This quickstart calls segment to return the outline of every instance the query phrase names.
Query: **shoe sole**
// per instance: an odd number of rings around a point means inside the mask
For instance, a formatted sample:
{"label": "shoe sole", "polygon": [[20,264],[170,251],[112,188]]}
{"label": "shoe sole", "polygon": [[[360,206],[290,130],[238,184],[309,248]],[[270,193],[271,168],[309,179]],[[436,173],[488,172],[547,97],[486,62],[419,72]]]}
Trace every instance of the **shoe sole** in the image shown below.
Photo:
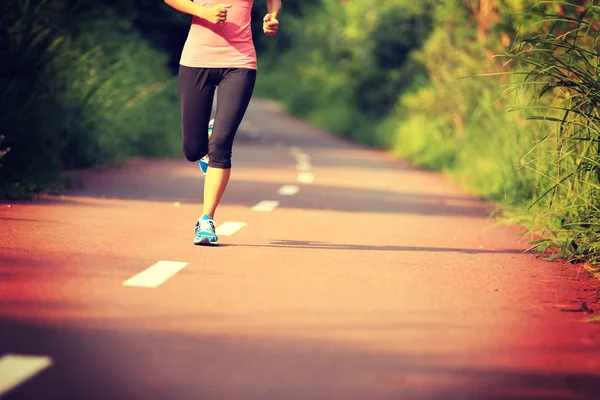
{"label": "shoe sole", "polygon": [[203,237],[198,241],[194,241],[194,245],[213,246],[218,246],[218,241],[214,242],[211,242],[207,237]]}

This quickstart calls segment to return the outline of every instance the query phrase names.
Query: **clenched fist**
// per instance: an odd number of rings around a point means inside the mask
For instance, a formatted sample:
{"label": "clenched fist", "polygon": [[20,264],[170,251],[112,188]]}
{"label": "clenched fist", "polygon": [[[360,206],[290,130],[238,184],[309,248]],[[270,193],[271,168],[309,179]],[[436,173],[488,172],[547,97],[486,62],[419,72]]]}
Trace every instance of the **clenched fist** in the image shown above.
{"label": "clenched fist", "polygon": [[265,34],[269,36],[273,36],[277,33],[279,25],[279,21],[276,18],[276,17],[271,14],[266,14],[264,18],[263,19],[263,30]]}
{"label": "clenched fist", "polygon": [[233,5],[229,4],[217,4],[206,8],[205,13],[205,19],[209,22],[216,24],[224,24],[227,20],[227,10]]}

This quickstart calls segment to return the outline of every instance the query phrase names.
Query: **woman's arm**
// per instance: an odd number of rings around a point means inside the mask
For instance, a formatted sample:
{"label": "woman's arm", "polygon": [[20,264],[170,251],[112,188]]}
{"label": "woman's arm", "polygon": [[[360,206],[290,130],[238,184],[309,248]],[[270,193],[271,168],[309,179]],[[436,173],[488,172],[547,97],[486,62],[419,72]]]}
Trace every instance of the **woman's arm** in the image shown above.
{"label": "woman's arm", "polygon": [[190,0],[164,0],[165,3],[175,9],[181,12],[202,18],[204,14],[205,10],[204,6],[197,4]]}
{"label": "woman's arm", "polygon": [[282,8],[282,4],[281,0],[266,0],[268,12],[270,14],[277,20],[279,16]]}
{"label": "woman's arm", "polygon": [[232,6],[229,4],[219,4],[209,7],[197,4],[190,0],[163,0],[166,4],[179,11],[188,14],[201,18],[213,23],[217,23],[221,24],[225,22],[227,18],[227,9]]}
{"label": "woman's arm", "polygon": [[273,36],[277,33],[279,25],[278,18],[280,14],[282,6],[281,0],[266,0],[267,4],[268,12],[265,16],[263,20],[263,32],[269,36]]}

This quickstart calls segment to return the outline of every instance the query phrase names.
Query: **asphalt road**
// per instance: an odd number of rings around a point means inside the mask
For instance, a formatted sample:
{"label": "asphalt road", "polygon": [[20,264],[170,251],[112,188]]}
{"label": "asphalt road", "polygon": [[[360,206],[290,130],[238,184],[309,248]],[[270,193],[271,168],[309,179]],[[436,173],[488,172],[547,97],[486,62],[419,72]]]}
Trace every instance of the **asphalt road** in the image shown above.
{"label": "asphalt road", "polygon": [[599,312],[598,282],[577,266],[542,261],[522,252],[527,246],[518,227],[496,226],[489,217],[490,205],[466,195],[439,174],[417,170],[387,154],[353,145],[287,116],[267,102],[253,101],[235,146],[232,179],[216,216],[222,245],[215,248],[193,246],[194,223],[200,215],[203,181],[199,168],[181,158],[169,160],[135,160],[121,167],[85,171],[65,196],[47,196],[31,202],[0,203],[0,399],[34,399],[268,400],[489,399],[600,399],[600,326],[585,321]]}

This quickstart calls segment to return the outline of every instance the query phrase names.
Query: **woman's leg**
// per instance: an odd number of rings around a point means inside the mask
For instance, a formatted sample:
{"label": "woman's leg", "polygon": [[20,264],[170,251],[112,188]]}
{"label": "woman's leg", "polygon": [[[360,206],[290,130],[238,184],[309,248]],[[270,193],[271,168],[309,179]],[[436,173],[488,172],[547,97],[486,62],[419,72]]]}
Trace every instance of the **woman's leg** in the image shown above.
{"label": "woman's leg", "polygon": [[195,163],[208,153],[208,125],[211,113],[215,90],[215,83],[209,78],[216,72],[203,68],[195,68],[180,66],[178,76],[178,82],[181,112],[182,130],[182,144],[183,152],[187,160]]}
{"label": "woman's leg", "polygon": [[256,79],[256,71],[249,69],[225,69],[218,87],[217,104],[214,125],[209,145],[209,167],[206,174],[204,192],[204,209],[203,214],[213,219],[218,205],[228,183],[231,172],[231,162],[233,141],[251,99]]}
{"label": "woman's leg", "polygon": [[210,167],[210,160],[209,162],[209,167],[206,174],[204,185],[204,196],[203,215],[207,215],[214,220],[217,207],[227,186],[231,173],[231,168],[222,168]]}

